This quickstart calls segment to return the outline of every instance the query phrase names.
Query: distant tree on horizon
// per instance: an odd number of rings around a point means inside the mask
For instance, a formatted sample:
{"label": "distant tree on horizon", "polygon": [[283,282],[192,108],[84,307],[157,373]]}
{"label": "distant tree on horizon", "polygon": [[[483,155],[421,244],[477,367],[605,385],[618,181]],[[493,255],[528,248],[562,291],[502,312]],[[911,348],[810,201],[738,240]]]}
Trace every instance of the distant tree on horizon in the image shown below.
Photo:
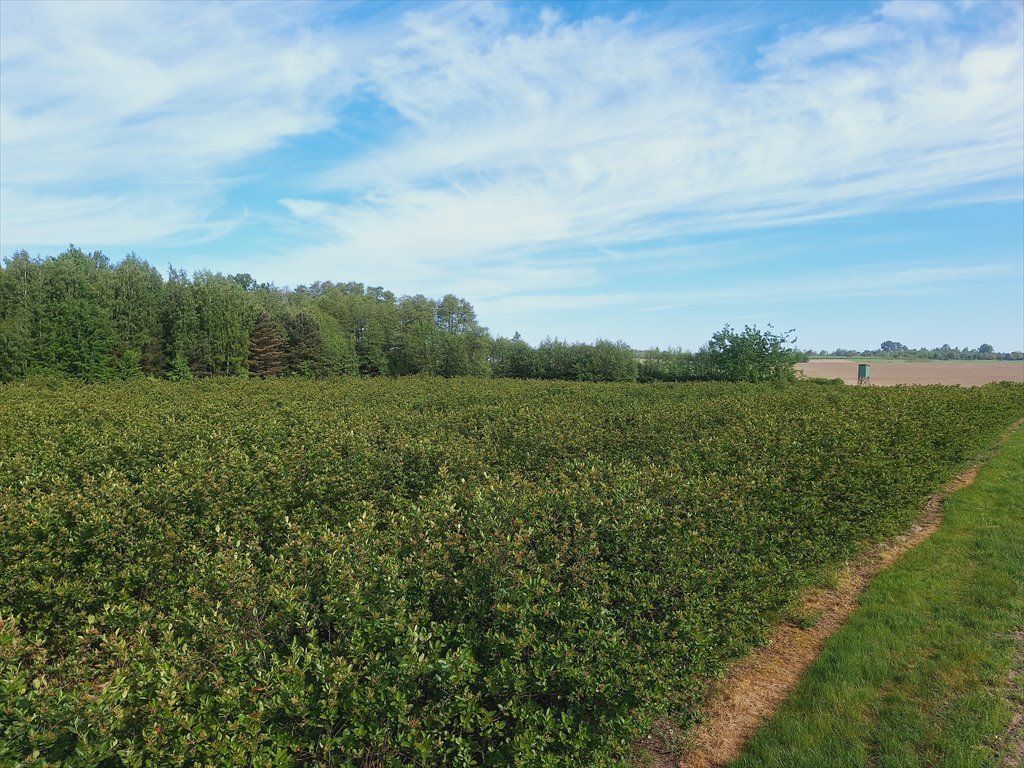
{"label": "distant tree on horizon", "polygon": [[908,347],[900,342],[889,340],[881,342],[880,349],[883,353],[893,354],[908,351]]}

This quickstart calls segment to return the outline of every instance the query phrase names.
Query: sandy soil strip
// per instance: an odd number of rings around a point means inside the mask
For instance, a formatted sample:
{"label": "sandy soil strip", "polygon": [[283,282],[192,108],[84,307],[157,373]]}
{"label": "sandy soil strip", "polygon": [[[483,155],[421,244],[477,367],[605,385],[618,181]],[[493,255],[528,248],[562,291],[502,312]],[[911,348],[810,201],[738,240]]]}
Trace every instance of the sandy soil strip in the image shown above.
{"label": "sandy soil strip", "polygon": [[[935,532],[941,523],[943,503],[947,495],[974,483],[979,467],[975,466],[957,477],[927,501],[923,513],[911,530],[886,544],[859,557],[841,570],[832,589],[810,591],[802,601],[802,615],[821,615],[816,626],[804,628],[785,622],[774,629],[767,644],[734,664],[712,693],[705,720],[687,734],[688,750],[679,762],[666,757],[658,768],[721,768],[739,756],[746,743],[760,725],[777,710],[818,655],[825,641],[842,626],[856,608],[860,597],[876,575]],[[1024,420],[1014,424],[998,442],[1001,447]]]}

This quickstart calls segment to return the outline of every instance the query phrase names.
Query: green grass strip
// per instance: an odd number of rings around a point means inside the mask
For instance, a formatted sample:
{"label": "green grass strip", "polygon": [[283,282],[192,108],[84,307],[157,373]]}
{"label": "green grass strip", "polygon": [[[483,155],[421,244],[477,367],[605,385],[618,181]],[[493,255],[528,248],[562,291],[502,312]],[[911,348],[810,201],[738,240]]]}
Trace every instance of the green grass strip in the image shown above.
{"label": "green grass strip", "polygon": [[822,654],[778,713],[759,730],[733,768],[842,768],[981,767],[1001,764],[1001,739],[1010,721],[1006,684],[1016,650],[1012,634],[1024,627],[1024,429],[1020,428],[1007,445],[983,467],[974,484],[948,497],[941,529],[875,580],[862,598],[859,610],[827,643]]}

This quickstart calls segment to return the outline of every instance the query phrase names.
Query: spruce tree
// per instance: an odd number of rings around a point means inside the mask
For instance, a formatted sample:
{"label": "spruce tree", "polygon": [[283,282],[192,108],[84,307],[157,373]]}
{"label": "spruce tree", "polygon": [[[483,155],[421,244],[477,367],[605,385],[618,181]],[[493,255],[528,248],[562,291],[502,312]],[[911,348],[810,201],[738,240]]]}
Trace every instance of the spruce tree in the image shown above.
{"label": "spruce tree", "polygon": [[254,375],[264,377],[276,375],[282,372],[285,366],[285,344],[275,322],[267,312],[261,311],[257,318],[250,335],[248,369]]}
{"label": "spruce tree", "polygon": [[306,312],[300,312],[286,320],[286,327],[288,338],[287,363],[289,371],[306,375],[312,375],[319,366],[323,346],[320,325],[316,317]]}

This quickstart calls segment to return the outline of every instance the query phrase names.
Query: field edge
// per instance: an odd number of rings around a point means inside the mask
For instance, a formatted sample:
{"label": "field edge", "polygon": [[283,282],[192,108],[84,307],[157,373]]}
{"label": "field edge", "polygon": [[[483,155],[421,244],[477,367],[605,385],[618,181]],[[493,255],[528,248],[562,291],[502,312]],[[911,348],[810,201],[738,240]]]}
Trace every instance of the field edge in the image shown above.
{"label": "field edge", "polygon": [[931,537],[941,526],[946,497],[973,484],[981,468],[997,455],[1024,426],[1024,418],[1011,425],[997,440],[926,501],[921,513],[907,531],[871,547],[823,577],[828,586],[813,586],[804,590],[794,605],[774,627],[767,642],[733,663],[711,689],[703,719],[685,732],[669,721],[657,722],[648,740],[638,747],[637,765],[665,768],[723,768],[737,759],[756,732],[781,708],[822,653],[826,642],[843,628],[858,608],[859,601],[878,575],[895,565],[902,556]]}

